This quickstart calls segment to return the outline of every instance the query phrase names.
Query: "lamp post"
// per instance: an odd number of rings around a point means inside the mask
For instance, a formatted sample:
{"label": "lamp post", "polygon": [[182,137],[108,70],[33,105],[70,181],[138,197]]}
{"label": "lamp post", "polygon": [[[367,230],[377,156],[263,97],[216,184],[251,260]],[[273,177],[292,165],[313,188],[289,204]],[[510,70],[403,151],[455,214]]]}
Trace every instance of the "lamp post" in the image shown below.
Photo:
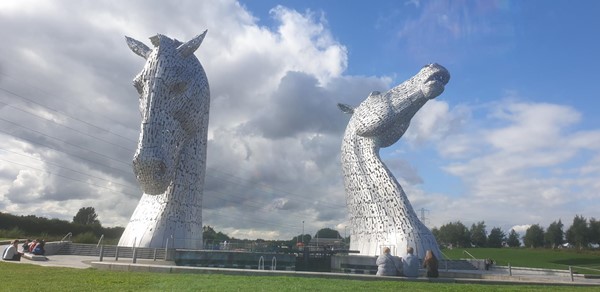
{"label": "lamp post", "polygon": [[346,242],[347,238],[347,230],[348,226],[346,225],[344,228],[345,233],[344,234],[344,242],[346,246],[347,246],[349,242]]}
{"label": "lamp post", "polygon": [[302,222],[303,225],[302,230],[302,236],[301,234],[302,238],[302,242],[304,245],[304,219]]}

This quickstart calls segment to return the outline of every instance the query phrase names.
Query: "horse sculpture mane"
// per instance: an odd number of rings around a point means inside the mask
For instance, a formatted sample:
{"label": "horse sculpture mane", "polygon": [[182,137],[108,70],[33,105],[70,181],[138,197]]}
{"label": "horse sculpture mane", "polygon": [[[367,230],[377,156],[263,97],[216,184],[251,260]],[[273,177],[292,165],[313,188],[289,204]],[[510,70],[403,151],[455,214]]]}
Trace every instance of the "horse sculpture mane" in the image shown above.
{"label": "horse sculpture mane", "polygon": [[139,41],[126,37],[127,44],[134,53],[147,60],[142,72],[134,78],[134,86],[140,95],[141,128],[138,144],[133,160],[133,169],[143,194],[119,242],[119,246],[166,247],[196,249],[202,248],[202,197],[205,173],[208,121],[209,115],[210,92],[206,75],[199,61],[193,54],[202,42],[207,31],[185,43],[160,35],[149,38],[155,49],[149,48]]}
{"label": "horse sculpture mane", "polygon": [[341,150],[341,157],[348,205],[352,229],[350,249],[359,251],[361,255],[380,255],[384,247],[390,247],[395,254],[403,254],[408,247],[413,247],[418,258],[424,258],[426,250],[431,250],[440,259],[441,253],[434,237],[426,226],[419,220],[402,188],[379,157],[379,148],[387,147],[397,142],[407,129],[411,119],[427,101],[441,94],[450,77],[448,71],[440,65],[432,64],[426,66],[415,76],[385,93],[374,92],[356,108],[347,105],[339,104],[341,110],[352,115],[345,132]]}

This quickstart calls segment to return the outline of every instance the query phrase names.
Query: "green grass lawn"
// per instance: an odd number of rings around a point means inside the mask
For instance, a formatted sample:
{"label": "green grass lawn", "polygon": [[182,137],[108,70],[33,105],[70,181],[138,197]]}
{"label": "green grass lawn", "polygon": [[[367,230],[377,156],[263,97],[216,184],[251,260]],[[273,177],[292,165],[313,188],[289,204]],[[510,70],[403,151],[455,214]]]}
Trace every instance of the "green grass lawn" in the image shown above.
{"label": "green grass lawn", "polygon": [[[568,270],[569,266],[575,266],[596,269],[600,270],[600,252],[596,251],[579,251],[575,249],[555,249],[557,250],[545,249],[515,248],[456,248],[454,249],[445,249],[441,251],[451,259],[470,258],[464,251],[466,250],[476,258],[481,259],[490,258],[494,260],[497,265],[507,266],[510,262],[511,266],[540,268]],[[583,269],[574,268],[575,271],[585,274],[600,274],[600,272]]]}
{"label": "green grass lawn", "polygon": [[214,274],[173,274],[105,271],[92,269],[79,269],[37,266],[38,265],[0,262],[0,290],[5,291],[304,291],[396,291],[402,289],[408,291],[547,291],[598,291],[598,287],[576,287],[532,285],[493,285],[413,282],[409,281],[394,281],[378,280],[374,281],[295,277],[281,276],[237,276]]}

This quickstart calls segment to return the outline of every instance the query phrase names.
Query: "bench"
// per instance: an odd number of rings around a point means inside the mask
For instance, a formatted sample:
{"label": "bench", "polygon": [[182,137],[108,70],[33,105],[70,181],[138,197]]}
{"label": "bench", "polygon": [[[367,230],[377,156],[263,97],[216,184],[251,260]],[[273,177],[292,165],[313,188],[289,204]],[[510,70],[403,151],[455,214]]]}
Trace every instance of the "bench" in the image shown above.
{"label": "bench", "polygon": [[25,258],[29,260],[36,261],[44,261],[48,260],[45,256],[41,255],[35,255],[31,253],[24,253],[22,256],[22,258]]}

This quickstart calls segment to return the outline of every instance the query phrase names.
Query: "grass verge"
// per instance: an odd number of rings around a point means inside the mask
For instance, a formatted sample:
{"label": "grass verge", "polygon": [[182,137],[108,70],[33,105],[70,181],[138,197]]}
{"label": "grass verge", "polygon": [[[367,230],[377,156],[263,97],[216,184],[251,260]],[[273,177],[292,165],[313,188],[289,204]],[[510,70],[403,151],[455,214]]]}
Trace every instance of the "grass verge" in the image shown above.
{"label": "grass verge", "polygon": [[[568,270],[569,266],[573,266],[596,269],[600,269],[600,252],[596,251],[580,251],[573,249],[554,249],[508,248],[456,248],[451,250],[447,249],[442,250],[444,254],[451,259],[470,258],[464,251],[468,252],[478,259],[492,258],[498,265],[506,266],[510,263],[513,266],[524,267]],[[591,270],[574,268],[576,272],[584,274],[600,274],[600,272]]]}
{"label": "grass verge", "polygon": [[415,282],[409,281],[391,281],[381,280],[375,281],[311,278],[280,276],[238,276],[214,274],[172,274],[106,271],[91,269],[79,269],[37,266],[38,265],[0,262],[0,277],[2,284],[0,291],[31,291],[35,290],[46,291],[396,291],[403,288],[409,291],[547,291],[597,291],[598,287],[588,287],[529,285],[492,285],[470,284]]}

